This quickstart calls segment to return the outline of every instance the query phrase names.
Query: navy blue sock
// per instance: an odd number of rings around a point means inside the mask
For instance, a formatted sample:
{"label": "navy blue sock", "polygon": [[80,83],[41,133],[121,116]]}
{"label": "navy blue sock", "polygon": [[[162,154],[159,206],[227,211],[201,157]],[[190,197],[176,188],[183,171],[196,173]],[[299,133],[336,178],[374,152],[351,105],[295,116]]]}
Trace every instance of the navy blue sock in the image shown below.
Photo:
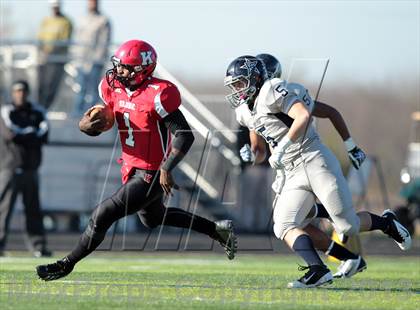
{"label": "navy blue sock", "polygon": [[329,255],[336,258],[341,261],[349,259],[356,259],[358,256],[339,244],[333,241],[332,242],[328,249],[325,253],[327,255]]}
{"label": "navy blue sock", "polygon": [[371,225],[370,231],[375,230],[379,230],[383,231],[383,232],[387,230],[388,228],[389,223],[387,219],[383,217],[373,214],[369,212],[371,219],[372,224]]}
{"label": "navy blue sock", "polygon": [[303,258],[308,265],[308,266],[317,265],[324,265],[321,259],[315,249],[312,241],[308,235],[303,234],[298,237],[295,241],[292,247],[292,248],[297,254]]}
{"label": "navy blue sock", "polygon": [[324,205],[316,203],[318,204],[316,204],[317,208],[317,214],[316,218],[324,218],[328,219],[330,217],[327,211],[324,206]]}

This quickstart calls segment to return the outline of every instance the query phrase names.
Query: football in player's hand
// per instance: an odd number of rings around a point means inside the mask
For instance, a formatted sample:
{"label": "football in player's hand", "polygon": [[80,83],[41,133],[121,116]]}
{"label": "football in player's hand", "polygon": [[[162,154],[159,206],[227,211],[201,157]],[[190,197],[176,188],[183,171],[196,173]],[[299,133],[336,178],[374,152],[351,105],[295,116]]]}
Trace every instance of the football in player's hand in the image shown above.
{"label": "football in player's hand", "polygon": [[101,105],[95,105],[87,111],[87,113],[91,121],[100,120],[101,120],[101,126],[98,130],[102,132],[106,131],[112,128],[114,123],[114,115],[112,110],[108,107]]}

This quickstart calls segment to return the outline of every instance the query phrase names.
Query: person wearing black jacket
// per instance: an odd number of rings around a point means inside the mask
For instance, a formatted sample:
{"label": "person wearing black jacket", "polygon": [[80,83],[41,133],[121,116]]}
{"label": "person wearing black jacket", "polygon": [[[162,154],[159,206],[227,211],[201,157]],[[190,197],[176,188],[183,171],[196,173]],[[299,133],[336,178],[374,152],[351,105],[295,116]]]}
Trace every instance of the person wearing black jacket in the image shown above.
{"label": "person wearing black jacket", "polygon": [[42,157],[41,149],[43,144],[47,142],[48,132],[48,125],[43,108],[28,101],[29,86],[26,81],[21,80],[13,83],[12,88],[12,103],[1,106],[0,129],[0,246],[0,256],[5,246],[11,214],[18,194],[22,194],[26,220],[26,228],[31,249],[35,257],[50,256],[51,252],[47,249],[39,198],[39,188],[38,169],[41,163]]}

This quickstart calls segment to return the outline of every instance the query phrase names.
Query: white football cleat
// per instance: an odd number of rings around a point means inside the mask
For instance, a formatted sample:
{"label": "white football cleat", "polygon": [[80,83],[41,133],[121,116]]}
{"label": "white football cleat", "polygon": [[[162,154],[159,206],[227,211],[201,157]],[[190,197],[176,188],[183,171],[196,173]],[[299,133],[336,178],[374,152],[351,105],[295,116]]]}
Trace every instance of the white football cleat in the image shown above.
{"label": "white football cleat", "polygon": [[389,226],[388,228],[384,233],[393,238],[400,248],[404,251],[405,251],[411,248],[412,241],[411,238],[410,234],[406,228],[400,223],[398,221],[396,216],[394,212],[389,209],[388,209],[383,212],[382,217],[386,218],[389,222]]}
{"label": "white football cleat", "polygon": [[349,278],[356,274],[356,273],[361,272],[367,268],[367,264],[361,256],[357,256],[359,257],[355,259],[350,259],[343,261],[342,262],[338,268],[337,272],[332,276],[335,278]]}

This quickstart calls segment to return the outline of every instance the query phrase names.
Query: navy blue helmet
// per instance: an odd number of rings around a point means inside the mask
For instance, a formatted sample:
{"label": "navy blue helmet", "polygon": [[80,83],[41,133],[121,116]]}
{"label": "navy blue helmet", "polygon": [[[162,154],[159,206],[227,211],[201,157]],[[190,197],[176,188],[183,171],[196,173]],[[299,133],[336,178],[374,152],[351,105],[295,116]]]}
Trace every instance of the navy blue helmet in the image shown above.
{"label": "navy blue helmet", "polygon": [[280,78],[282,73],[282,68],[280,63],[277,58],[270,54],[266,54],[264,53],[256,56],[256,58],[260,59],[264,64],[266,68],[268,79],[274,78]]}
{"label": "navy blue helmet", "polygon": [[267,77],[267,74],[264,65],[262,61],[253,56],[246,55],[237,58],[230,63],[227,69],[224,81],[224,85],[231,90],[231,94],[227,95],[226,98],[233,108],[235,108],[244,103],[252,105],[259,91]]}

